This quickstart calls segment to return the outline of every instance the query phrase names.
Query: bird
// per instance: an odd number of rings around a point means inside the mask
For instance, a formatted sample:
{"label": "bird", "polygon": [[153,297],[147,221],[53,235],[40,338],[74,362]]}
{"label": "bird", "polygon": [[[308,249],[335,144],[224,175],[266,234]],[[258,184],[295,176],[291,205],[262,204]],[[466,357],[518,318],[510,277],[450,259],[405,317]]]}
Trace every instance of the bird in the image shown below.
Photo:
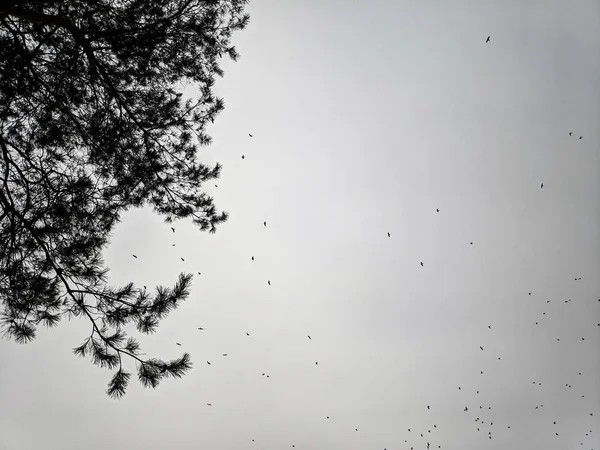
{"label": "bird", "polygon": [[465,406],[464,408],[464,412],[467,412],[468,411],[468,407]]}
{"label": "bird", "polygon": [[488,328],[491,329],[491,325],[489,325]]}
{"label": "bird", "polygon": [[137,259],[138,258],[134,253],[132,256]]}
{"label": "bird", "polygon": [[145,288],[143,289],[147,289],[147,286],[146,285],[142,286]]}
{"label": "bird", "polygon": [[473,245],[473,242],[470,242],[470,245]]}
{"label": "bird", "polygon": [[201,272],[197,272],[198,275],[201,275]]}
{"label": "bird", "polygon": [[540,188],[542,189],[544,187],[544,183],[541,183]]}
{"label": "bird", "polygon": [[245,159],[245,155],[242,155],[241,158],[244,159]]}
{"label": "bird", "polygon": [[271,283],[270,280],[268,280],[268,284],[270,287]]}
{"label": "bird", "polygon": [[436,210],[436,212],[438,212],[439,214],[440,211],[438,207]]}
{"label": "bird", "polygon": [[420,262],[420,264],[423,268],[424,265],[423,262]]}
{"label": "bird", "polygon": [[480,346],[480,349],[483,351],[484,350],[482,346]]}
{"label": "bird", "polygon": [[267,222],[265,220],[263,223],[265,227],[267,226]]}
{"label": "bird", "polygon": [[486,43],[490,42],[490,40],[491,36],[488,36],[486,40]]}
{"label": "bird", "polygon": [[206,361],[208,365],[211,365],[210,361]]}
{"label": "bird", "polygon": [[212,404],[211,403],[207,403],[207,405],[212,407]]}
{"label": "bird", "polygon": [[312,339],[310,335],[307,335],[308,339],[312,340],[310,339]]}
{"label": "bird", "polygon": [[180,260],[185,261],[183,257],[180,258],[182,259]]}
{"label": "bird", "polygon": [[251,137],[252,139],[253,135],[249,133],[249,137]]}
{"label": "bird", "polygon": [[251,256],[251,260],[254,261],[255,260],[254,256]]}
{"label": "bird", "polygon": [[580,136],[579,138],[581,141],[582,137],[582,136]]}
{"label": "bird", "polygon": [[175,232],[175,228],[173,227],[171,227],[173,234]]}
{"label": "bird", "polygon": [[391,237],[391,233],[389,232],[387,232],[388,237]]}
{"label": "bird", "polygon": [[315,365],[318,365],[318,361],[317,362],[316,360]]}
{"label": "bird", "polygon": [[427,409],[430,410],[430,406],[428,404]]}
{"label": "bird", "polygon": [[176,342],[176,345],[181,346],[181,343]]}
{"label": "bird", "polygon": [[246,334],[247,336],[251,336],[250,335],[247,331]]}
{"label": "bird", "polygon": [[223,353],[222,356],[225,357],[229,355],[227,353]]}
{"label": "bird", "polygon": [[572,136],[572,132],[569,132],[569,136]]}
{"label": "bird", "polygon": [[325,417],[328,419],[331,417],[327,416]]}
{"label": "bird", "polygon": [[215,184],[215,188],[216,186],[218,189],[218,185]]}
{"label": "bird", "polygon": [[204,330],[204,328],[200,327],[199,326],[198,330]]}

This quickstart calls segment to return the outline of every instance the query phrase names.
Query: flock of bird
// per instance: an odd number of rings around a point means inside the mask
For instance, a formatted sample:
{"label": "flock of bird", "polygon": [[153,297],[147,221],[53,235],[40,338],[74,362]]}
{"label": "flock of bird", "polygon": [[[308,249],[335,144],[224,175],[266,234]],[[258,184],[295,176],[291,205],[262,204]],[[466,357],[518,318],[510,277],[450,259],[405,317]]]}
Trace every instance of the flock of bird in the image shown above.
{"label": "flock of bird", "polygon": [[[491,415],[492,406],[487,404],[483,400],[477,401],[481,396],[481,389],[472,386],[468,387],[464,385],[456,387],[461,394],[467,396],[470,391],[474,395],[465,398],[464,403],[456,408],[458,414],[463,413],[469,415],[473,425],[473,431],[484,435],[489,440],[493,439],[494,431],[502,429],[512,430],[510,421],[501,421]],[[439,429],[437,422],[417,430],[413,427],[406,428],[405,450],[413,450],[423,448],[429,449],[434,448],[444,448],[435,435]],[[560,435],[560,421],[552,420],[550,426],[555,437]],[[544,408],[544,404],[532,406],[532,412]],[[568,389],[572,388],[576,381],[572,381],[563,385]],[[532,384],[538,387],[543,385],[541,381],[533,380]],[[589,436],[595,431],[591,429],[585,432],[585,436]],[[583,448],[584,444],[582,435],[578,448]],[[587,411],[590,417],[594,417],[594,410]],[[427,404],[426,411],[432,411],[432,405]],[[535,321],[535,326],[540,325],[541,317]],[[492,40],[490,35],[485,41],[486,45]],[[572,299],[566,299],[563,304],[570,304]],[[481,352],[487,352],[481,344],[479,348]],[[265,372],[261,375],[269,379],[270,375]],[[330,420],[330,415],[324,415],[324,420]],[[584,393],[578,392],[580,398],[585,398]],[[386,236],[391,239],[392,235],[389,230]],[[582,277],[575,277],[573,281],[580,281]],[[479,376],[484,375],[484,371],[479,369]],[[424,261],[419,261],[420,266],[424,268]],[[256,440],[252,437],[249,441],[256,444]],[[214,403],[206,403],[207,407],[212,407]],[[306,335],[307,340],[312,340],[311,335]],[[576,377],[583,377],[582,373],[578,372]],[[263,226],[267,228],[267,222],[263,220]],[[251,260],[255,261],[254,255],[249,255]],[[204,327],[198,327],[198,331],[204,331]],[[229,353],[222,353],[222,357],[227,357]],[[359,432],[359,428],[353,428],[355,433]],[[541,316],[546,316],[546,311],[542,311]],[[245,332],[246,337],[250,337],[250,332]],[[267,284],[271,287],[271,280],[267,280]],[[176,342],[176,346],[182,346],[181,342]],[[501,356],[496,356],[497,360],[502,361]],[[291,443],[290,447],[295,449],[296,445]],[[492,325],[487,325],[488,330],[492,329]],[[436,207],[436,213],[440,213],[440,209]],[[171,227],[172,233],[176,232],[175,228]],[[545,305],[548,305],[551,301],[547,299]],[[585,336],[581,336],[581,341],[585,341]],[[544,183],[541,183],[540,188],[544,189]],[[573,132],[569,132],[568,136],[573,136]],[[528,296],[532,297],[532,292],[528,292]],[[560,342],[560,338],[556,338],[556,342]],[[212,365],[207,359],[206,364]],[[245,154],[240,157],[245,160]],[[133,258],[139,258],[134,253]],[[180,261],[186,261],[182,256]],[[318,366],[318,360],[313,363]],[[389,450],[385,446],[382,450]],[[584,136],[579,136],[580,141]],[[594,450],[594,446],[588,449]],[[249,134],[250,139],[254,136]],[[468,243],[473,246],[473,242]],[[596,325],[600,327],[600,322]]]}

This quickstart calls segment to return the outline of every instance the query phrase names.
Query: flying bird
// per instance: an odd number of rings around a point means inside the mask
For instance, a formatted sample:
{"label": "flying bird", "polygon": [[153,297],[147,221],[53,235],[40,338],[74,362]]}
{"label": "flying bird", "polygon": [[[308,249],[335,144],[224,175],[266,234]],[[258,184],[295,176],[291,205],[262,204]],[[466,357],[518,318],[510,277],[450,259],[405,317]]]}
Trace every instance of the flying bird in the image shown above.
{"label": "flying bird", "polygon": [[200,327],[199,326],[198,330],[204,330],[204,328]]}
{"label": "flying bird", "polygon": [[423,262],[420,262],[420,264],[423,268],[424,265]]}
{"label": "flying bird", "polygon": [[197,272],[198,275],[201,275],[201,272]]}
{"label": "flying bird", "polygon": [[251,259],[253,262],[255,260],[254,256],[252,256]]}
{"label": "flying bird", "polygon": [[427,409],[430,410],[430,406],[428,404]]}
{"label": "flying bird", "polygon": [[390,232],[387,232],[388,237],[392,237],[391,236]]}
{"label": "flying bird", "polygon": [[488,36],[486,40],[486,43],[490,42],[490,40],[491,36]]}
{"label": "flying bird", "polygon": [[470,245],[473,245],[473,242],[470,242]]}
{"label": "flying bird", "polygon": [[208,361],[206,361],[208,365],[210,365],[212,364]]}
{"label": "flying bird", "polygon": [[250,335],[247,331],[246,334],[247,336],[251,336]]}
{"label": "flying bird", "polygon": [[176,345],[181,346],[181,343],[176,342]]}
{"label": "flying bird", "polygon": [[582,137],[582,136],[580,136],[579,138],[581,141]]}
{"label": "flying bird", "polygon": [[173,234],[175,232],[175,228],[173,227],[171,227]]}
{"label": "flying bird", "polygon": [[252,139],[253,135],[249,133],[249,137],[251,137]]}
{"label": "flying bird", "polygon": [[308,339],[312,339],[310,335],[307,335]]}
{"label": "flying bird", "polygon": [[240,157],[243,159],[245,159],[245,156],[243,155]]}
{"label": "flying bird", "polygon": [[544,186],[544,183],[541,183],[540,189],[541,188],[545,187]]}
{"label": "flying bird", "polygon": [[270,287],[271,283],[270,280],[268,280],[268,284]]}
{"label": "flying bird", "polygon": [[316,360],[315,365],[318,365],[318,361],[317,362]]}
{"label": "flying bird", "polygon": [[483,351],[484,350],[482,346],[480,346],[480,349]]}
{"label": "flying bird", "polygon": [[437,211],[436,212],[440,213],[438,212],[440,212],[439,208],[435,210]]}
{"label": "flying bird", "polygon": [[132,256],[137,259],[138,258],[134,253]]}
{"label": "flying bird", "polygon": [[180,260],[185,261],[183,257],[180,258],[182,259]]}
{"label": "flying bird", "polygon": [[227,353],[223,353],[222,356],[225,357],[229,355]]}
{"label": "flying bird", "polygon": [[212,407],[212,404],[211,403],[207,403],[207,405]]}
{"label": "flying bird", "polygon": [[572,136],[572,132],[569,132],[569,136]]}
{"label": "flying bird", "polygon": [[263,223],[265,227],[267,226],[267,222],[265,220]]}

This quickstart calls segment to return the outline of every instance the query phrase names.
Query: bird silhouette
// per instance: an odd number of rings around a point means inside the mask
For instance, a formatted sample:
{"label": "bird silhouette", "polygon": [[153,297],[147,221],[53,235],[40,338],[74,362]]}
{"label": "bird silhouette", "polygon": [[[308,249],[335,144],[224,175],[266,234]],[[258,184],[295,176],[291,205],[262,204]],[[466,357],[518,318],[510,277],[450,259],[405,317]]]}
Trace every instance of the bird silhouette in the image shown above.
{"label": "bird silhouette", "polygon": [[197,272],[198,275],[201,275],[201,272]]}
{"label": "bird silhouette", "polygon": [[210,361],[206,361],[208,365],[211,365]]}
{"label": "bird silhouette", "polygon": [[423,262],[420,262],[420,264],[423,268],[424,265]]}
{"label": "bird silhouette", "polygon": [[312,339],[310,335],[307,335],[308,339]]}
{"label": "bird silhouette", "polygon": [[430,410],[430,406],[428,404],[427,409]]}
{"label": "bird silhouette", "polygon": [[581,141],[582,137],[582,136],[580,136],[579,138]]}
{"label": "bird silhouette", "polygon": [[317,362],[316,360],[315,365],[318,365],[318,361]]}
{"label": "bird silhouette", "polygon": [[544,183],[541,183],[540,188],[543,188],[544,187]]}
{"label": "bird silhouette", "polygon": [[270,287],[271,283],[270,280],[268,280],[268,284]]}
{"label": "bird silhouette", "polygon": [[482,346],[480,346],[480,349],[483,351],[484,350]]}
{"label": "bird silhouette", "polygon": [[572,136],[572,132],[569,132],[569,136]]}
{"label": "bird silhouette", "polygon": [[473,242],[470,242],[470,245],[473,245]]}
{"label": "bird silhouette", "polygon": [[137,259],[138,258],[134,253],[132,256]]}
{"label": "bird silhouette", "polygon": [[486,43],[490,42],[490,40],[491,36],[488,36],[486,40]]}
{"label": "bird silhouette", "polygon": [[249,133],[249,137],[251,137],[252,139],[253,135]]}
{"label": "bird silhouette", "polygon": [[243,155],[240,157],[243,159],[245,159],[245,156]]}
{"label": "bird silhouette", "polygon": [[171,227],[173,234],[175,232],[175,228],[173,227]]}
{"label": "bird silhouette", "polygon": [[181,346],[181,343],[176,342],[176,345]]}
{"label": "bird silhouette", "polygon": [[263,223],[265,227],[267,226],[267,222],[265,220]]}
{"label": "bird silhouette", "polygon": [[200,327],[199,326],[198,330],[204,330],[204,328]]}
{"label": "bird silhouette", "polygon": [[227,353],[223,353],[222,356],[225,357],[229,355]]}
{"label": "bird silhouette", "polygon": [[183,257],[180,258],[182,259],[180,260],[185,261]]}
{"label": "bird silhouette", "polygon": [[252,256],[251,259],[253,262],[255,260],[254,256]]}
{"label": "bird silhouette", "polygon": [[388,237],[392,237],[391,236],[390,232],[387,232]]}
{"label": "bird silhouette", "polygon": [[246,334],[247,336],[251,336],[250,335],[247,331]]}
{"label": "bird silhouette", "polygon": [[440,213],[438,212],[440,212],[439,208],[435,210],[437,211],[436,212]]}

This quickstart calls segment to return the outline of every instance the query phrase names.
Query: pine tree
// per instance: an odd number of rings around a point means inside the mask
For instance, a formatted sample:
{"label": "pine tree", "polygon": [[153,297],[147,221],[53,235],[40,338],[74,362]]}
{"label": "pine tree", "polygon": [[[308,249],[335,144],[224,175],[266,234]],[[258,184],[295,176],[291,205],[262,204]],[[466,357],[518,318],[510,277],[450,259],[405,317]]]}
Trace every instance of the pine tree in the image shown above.
{"label": "pine tree", "polygon": [[[176,219],[190,218],[202,231],[215,232],[217,226],[228,218],[226,212],[217,212],[212,198],[202,191],[202,184],[218,177],[222,166],[209,167],[196,161],[198,147],[211,143],[205,128],[223,108],[223,100],[212,93],[215,78],[224,74],[218,63],[225,54],[237,61],[238,54],[231,42],[232,32],[245,28],[250,18],[243,10],[248,0],[130,0],[0,1],[0,325],[5,335],[23,344],[35,338],[37,325],[56,326],[64,315],[88,319],[92,332],[73,353],[91,357],[93,364],[115,370],[106,392],[116,399],[124,395],[131,375],[122,365],[124,356],[135,359],[140,384],[154,388],[166,377],[179,378],[192,367],[189,353],[171,361],[143,358],[138,342],[124,331],[129,323],[142,333],[154,333],[160,321],[188,297],[192,275],[182,273],[172,289],[160,287],[152,294],[131,284],[117,288],[108,285],[102,253],[121,214],[132,207],[149,205],[169,223]],[[184,97],[184,86],[197,86],[198,98]]]}

